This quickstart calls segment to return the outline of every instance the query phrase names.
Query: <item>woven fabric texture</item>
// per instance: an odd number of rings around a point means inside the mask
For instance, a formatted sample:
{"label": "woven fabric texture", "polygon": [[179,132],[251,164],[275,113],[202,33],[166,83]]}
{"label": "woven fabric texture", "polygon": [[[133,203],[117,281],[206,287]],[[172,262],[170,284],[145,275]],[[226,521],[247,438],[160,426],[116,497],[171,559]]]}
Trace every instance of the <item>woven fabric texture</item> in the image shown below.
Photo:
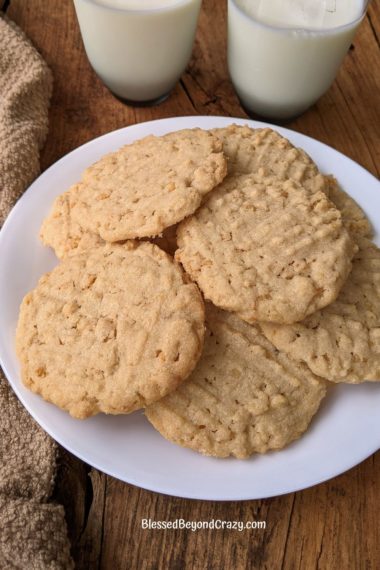
{"label": "woven fabric texture", "polygon": [[[0,568],[4,570],[16,568],[32,570],[59,569],[73,569],[63,507],[49,501],[53,488],[56,471],[56,445],[50,437],[43,432],[18,401],[1,371],[0,374]],[[48,109],[52,88],[51,73],[44,61],[19,28],[3,15],[0,19],[0,224],[2,224],[14,204],[26,188],[39,173],[39,151],[46,138],[48,127]]]}

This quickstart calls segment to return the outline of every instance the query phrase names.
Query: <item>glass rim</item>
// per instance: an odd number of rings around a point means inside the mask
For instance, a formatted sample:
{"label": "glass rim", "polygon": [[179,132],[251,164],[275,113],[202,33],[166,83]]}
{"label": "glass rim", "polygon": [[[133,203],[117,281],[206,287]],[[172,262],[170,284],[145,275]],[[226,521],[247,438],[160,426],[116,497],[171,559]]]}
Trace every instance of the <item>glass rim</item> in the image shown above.
{"label": "glass rim", "polygon": [[366,13],[368,5],[370,4],[371,0],[364,0],[363,5],[359,16],[344,24],[327,28],[321,28],[288,26],[277,26],[263,22],[250,15],[240,6],[238,4],[236,0],[228,0],[229,4],[233,4],[236,9],[246,18],[259,26],[272,31],[281,33],[296,32],[311,32],[323,35],[342,30],[351,27],[355,24],[360,22],[364,17]]}
{"label": "glass rim", "polygon": [[[88,4],[95,6],[100,9],[110,11],[140,15],[145,14],[165,12],[170,10],[176,7],[192,2],[193,0],[177,0],[175,3],[165,6],[149,8],[145,9],[135,8],[125,8],[120,6],[106,5],[101,3],[101,1],[93,0],[74,0],[74,4],[81,1]],[[195,0],[195,1],[201,2],[201,0]]]}

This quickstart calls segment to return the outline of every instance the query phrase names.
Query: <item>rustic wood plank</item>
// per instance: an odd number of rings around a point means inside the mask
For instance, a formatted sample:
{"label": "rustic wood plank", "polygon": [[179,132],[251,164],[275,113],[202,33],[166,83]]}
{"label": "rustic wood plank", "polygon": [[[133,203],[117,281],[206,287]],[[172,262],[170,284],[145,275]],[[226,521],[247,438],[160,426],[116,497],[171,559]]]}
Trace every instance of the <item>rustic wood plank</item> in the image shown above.
{"label": "rustic wood plank", "polygon": [[[337,102],[335,116],[339,121],[335,128],[331,128],[332,133],[326,141],[332,144],[376,175],[380,173],[379,167],[380,161],[380,132],[378,127],[380,123],[380,107],[374,95],[380,93],[380,74],[369,73],[368,53],[371,53],[371,65],[380,70],[380,53],[368,16],[363,23],[354,42],[354,49],[350,50],[345,60],[344,65],[331,91],[330,98]],[[324,107],[321,107],[321,115],[324,116]],[[332,121],[334,116],[330,115]],[[330,122],[326,121],[328,127]]]}
{"label": "rustic wood plank", "polygon": [[[107,569],[111,559],[115,569],[124,568],[127,561],[126,554],[131,568],[183,568],[187,567],[196,569],[243,568],[276,568],[273,564],[273,559],[267,566],[268,544],[273,552],[280,553],[284,551],[293,499],[292,495],[263,501],[235,502],[210,502],[179,499],[143,490],[112,480],[107,487],[107,495],[101,568]],[[268,521],[268,530],[212,530],[202,529],[197,531],[185,530],[150,530],[141,528],[142,519],[173,521],[179,518],[183,518],[188,521],[209,521],[213,519],[237,521],[264,520]]]}
{"label": "rustic wood plank", "polygon": [[376,570],[380,561],[380,534],[376,511],[372,506],[379,503],[379,494],[380,486],[378,480],[380,457],[378,453],[361,465],[326,484],[314,487],[296,495],[296,502],[284,560],[284,570],[290,570],[295,568],[348,569]]}
{"label": "rustic wood plank", "polygon": [[[380,565],[380,541],[377,509],[380,493],[380,453],[349,472],[329,482],[299,493],[267,500],[227,503],[183,500],[145,491],[106,476],[87,466],[67,453],[62,451],[55,498],[64,503],[77,567],[111,569],[140,568],[144,569],[223,568],[278,570],[308,569],[354,569],[376,570]],[[132,108],[121,103],[112,96],[93,72],[85,56],[72,4],[69,0],[12,0],[8,13],[26,32],[51,66],[56,81],[50,114],[50,133],[42,157],[42,168],[46,167],[73,148],[107,131],[138,122],[170,116],[198,114],[212,114],[245,117],[228,78],[226,59],[226,4],[216,0],[204,0],[193,57],[187,70],[167,101],[153,108]],[[374,173],[379,172],[379,72],[380,0],[374,1],[332,88],[318,103],[289,127],[324,141],[350,156]],[[141,518],[164,520],[183,518],[187,520],[267,520],[267,529],[251,531],[150,531],[141,529]]]}
{"label": "rustic wood plank", "polygon": [[64,506],[67,523],[72,555],[76,563],[77,568],[89,568],[94,569],[98,567],[101,555],[107,476],[92,468],[61,448],[58,459],[57,483],[54,492],[53,499]]}
{"label": "rustic wood plank", "polygon": [[219,0],[208,0],[203,6],[200,16],[192,58],[188,67],[182,78],[182,83],[198,114],[205,115],[218,115],[240,117],[247,117],[238,100],[228,76],[226,52],[227,54],[226,22],[227,12],[226,3]]}
{"label": "rustic wood plank", "polygon": [[89,507],[92,496],[92,489],[89,478],[90,467],[77,459],[64,449],[60,449],[57,462],[58,466],[57,479],[53,499],[64,506],[68,529],[69,538],[71,543],[73,556],[76,560],[79,555],[78,548],[79,540],[86,527]]}
{"label": "rustic wood plank", "polygon": [[85,516],[85,523],[80,534],[73,545],[73,556],[75,560],[77,569],[94,569],[99,568],[101,558],[104,527],[104,518],[106,499],[107,477],[106,475],[94,469],[90,468],[88,485],[89,493],[88,499],[85,505],[86,509]]}

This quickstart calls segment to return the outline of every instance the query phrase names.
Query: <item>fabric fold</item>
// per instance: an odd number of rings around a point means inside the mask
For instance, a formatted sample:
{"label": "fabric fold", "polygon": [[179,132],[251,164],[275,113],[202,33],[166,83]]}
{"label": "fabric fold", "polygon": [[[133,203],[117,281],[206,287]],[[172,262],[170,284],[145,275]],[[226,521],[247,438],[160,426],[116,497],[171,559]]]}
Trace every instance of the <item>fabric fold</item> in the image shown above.
{"label": "fabric fold", "polygon": [[[48,502],[53,489],[56,472],[56,444],[36,423],[23,407],[14,394],[2,372],[0,379],[0,568],[63,569],[67,570],[73,567],[62,506]],[[48,110],[52,89],[52,75],[46,64],[21,30],[5,16],[0,16],[0,224],[2,224],[16,201],[39,173],[39,151],[46,138],[48,127]]]}
{"label": "fabric fold", "polygon": [[74,567],[71,560],[66,530],[64,523],[64,511],[61,505],[46,503],[40,503],[32,500],[18,499],[10,499],[0,494],[0,567],[4,569],[18,568],[23,569],[53,570],[62,569],[69,570]]}

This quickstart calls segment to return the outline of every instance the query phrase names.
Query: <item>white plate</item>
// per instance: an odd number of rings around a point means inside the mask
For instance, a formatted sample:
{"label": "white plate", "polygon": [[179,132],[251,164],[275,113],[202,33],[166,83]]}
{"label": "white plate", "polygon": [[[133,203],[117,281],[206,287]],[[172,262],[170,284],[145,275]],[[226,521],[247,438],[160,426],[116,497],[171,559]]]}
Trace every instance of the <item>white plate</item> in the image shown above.
{"label": "white plate", "polygon": [[[159,435],[140,411],[127,416],[97,416],[84,421],[77,420],[25,389],[20,381],[19,368],[14,349],[14,336],[20,302],[27,291],[35,286],[41,274],[53,268],[58,263],[53,253],[39,243],[38,233],[42,220],[47,214],[55,197],[77,181],[85,168],[105,154],[148,134],[160,135],[173,130],[196,127],[209,128],[225,126],[233,122],[257,127],[268,126],[258,122],[220,117],[184,117],[150,122],[128,127],[105,135],[78,148],[54,164],[37,179],[14,207],[0,234],[0,361],[12,387],[28,411],[51,436],[69,451],[94,467],[126,482],[148,489],[181,497],[214,500],[235,500],[264,498],[303,489],[338,475],[362,461],[380,447],[380,384],[365,383],[360,386],[339,385],[326,400],[308,432],[299,440],[283,450],[245,460],[208,458],[170,443]],[[376,240],[379,244],[380,224],[380,186],[377,180],[357,164],[331,148],[305,136],[279,127],[274,128],[308,152],[323,172],[334,173],[343,187],[364,208],[376,230]]]}

